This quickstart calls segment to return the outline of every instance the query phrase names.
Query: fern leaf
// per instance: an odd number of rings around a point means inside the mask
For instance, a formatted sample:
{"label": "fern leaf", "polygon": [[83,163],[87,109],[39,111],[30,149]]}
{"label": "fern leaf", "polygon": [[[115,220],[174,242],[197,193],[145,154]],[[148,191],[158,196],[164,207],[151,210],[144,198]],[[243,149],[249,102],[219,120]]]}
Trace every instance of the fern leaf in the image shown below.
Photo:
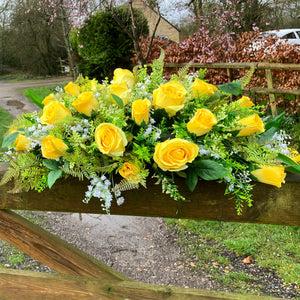
{"label": "fern leaf", "polygon": [[239,80],[241,84],[242,88],[243,88],[248,85],[254,73],[255,69],[255,65],[252,63],[250,66],[250,70]]}
{"label": "fern leaf", "polygon": [[185,76],[187,75],[188,71],[190,68],[192,64],[191,63],[190,61],[188,64],[187,64],[178,71],[178,79],[179,81],[183,81]]}
{"label": "fern leaf", "polygon": [[19,169],[9,168],[5,173],[2,178],[0,182],[0,186],[5,184],[12,180],[14,178],[18,178],[19,174]]}
{"label": "fern leaf", "polygon": [[122,179],[119,184],[115,185],[113,189],[113,192],[122,191],[126,191],[134,189],[138,189],[139,185],[138,183],[133,183],[129,181],[126,179]]}

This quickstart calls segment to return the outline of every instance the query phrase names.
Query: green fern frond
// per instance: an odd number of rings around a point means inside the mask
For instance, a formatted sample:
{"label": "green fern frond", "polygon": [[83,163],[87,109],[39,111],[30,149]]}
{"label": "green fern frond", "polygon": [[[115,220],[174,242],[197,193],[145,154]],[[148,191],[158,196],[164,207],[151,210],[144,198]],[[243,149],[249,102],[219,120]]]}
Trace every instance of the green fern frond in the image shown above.
{"label": "green fern frond", "polygon": [[120,183],[116,184],[113,189],[113,192],[119,192],[117,191],[123,192],[121,191],[126,191],[134,189],[138,189],[139,185],[140,184],[131,182],[124,178],[124,179],[121,180]]}
{"label": "green fern frond", "polygon": [[[84,174],[81,169],[75,169],[60,167],[61,170],[65,173],[72,176],[73,177],[75,177],[79,179],[79,180],[83,180],[85,176],[84,175]],[[88,176],[87,178],[89,178]]]}
{"label": "green fern frond", "polygon": [[239,80],[241,83],[242,88],[243,88],[249,84],[252,77],[254,73],[255,69],[255,65],[252,63],[250,66],[250,70]]}
{"label": "green fern frond", "polygon": [[179,69],[178,73],[173,75],[171,78],[172,81],[172,79],[174,80],[183,81],[188,73],[188,71],[190,68],[192,64],[190,61],[188,64],[187,64],[183,67]]}
{"label": "green fern frond", "polygon": [[9,168],[5,173],[2,178],[0,182],[0,186],[5,184],[12,180],[12,179],[20,177],[19,176],[19,169],[11,168]]}

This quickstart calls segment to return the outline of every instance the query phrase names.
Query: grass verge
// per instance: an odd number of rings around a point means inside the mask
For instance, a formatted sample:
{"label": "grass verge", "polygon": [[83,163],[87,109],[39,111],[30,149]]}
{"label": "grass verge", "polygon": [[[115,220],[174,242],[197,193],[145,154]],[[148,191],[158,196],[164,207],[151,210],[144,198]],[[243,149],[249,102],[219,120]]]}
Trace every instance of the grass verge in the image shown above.
{"label": "grass verge", "polygon": [[250,256],[251,261],[251,265],[256,266],[261,270],[266,269],[271,270],[274,274],[282,279],[285,285],[291,284],[295,286],[300,294],[300,227],[286,226],[233,223],[206,221],[181,220],[170,219],[166,220],[169,226],[177,231],[179,235],[179,242],[187,246],[192,256],[196,257],[196,262],[192,265],[200,271],[209,272],[212,279],[216,280],[221,284],[229,287],[234,287],[238,292],[242,292],[253,286],[257,286],[258,291],[262,280],[256,276],[255,273],[251,273],[249,265],[243,263],[243,259]]}
{"label": "grass verge", "polygon": [[3,137],[6,132],[8,128],[8,127],[13,120],[12,116],[5,110],[1,108],[0,109],[0,152],[4,150],[4,149],[1,148]]}

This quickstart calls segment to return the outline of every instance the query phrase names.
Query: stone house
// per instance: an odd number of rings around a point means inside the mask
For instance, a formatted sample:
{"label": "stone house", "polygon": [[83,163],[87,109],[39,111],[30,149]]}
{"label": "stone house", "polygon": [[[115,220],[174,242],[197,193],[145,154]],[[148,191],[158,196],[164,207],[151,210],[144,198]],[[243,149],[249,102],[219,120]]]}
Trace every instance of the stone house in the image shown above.
{"label": "stone house", "polygon": [[[158,26],[156,33],[156,35],[163,36],[167,38],[172,41],[179,42],[179,29],[177,28],[164,18],[162,17]],[[136,8],[140,9],[143,13],[148,22],[149,30],[151,36],[155,26],[158,19],[158,15],[155,11],[142,1],[140,0],[133,0],[133,7]]]}

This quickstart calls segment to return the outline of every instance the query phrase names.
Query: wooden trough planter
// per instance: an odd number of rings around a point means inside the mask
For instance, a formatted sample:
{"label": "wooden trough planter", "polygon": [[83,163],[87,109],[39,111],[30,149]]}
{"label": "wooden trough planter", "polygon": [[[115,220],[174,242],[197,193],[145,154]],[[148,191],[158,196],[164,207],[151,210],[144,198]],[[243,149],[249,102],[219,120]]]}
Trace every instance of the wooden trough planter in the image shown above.
{"label": "wooden trough planter", "polygon": [[[13,186],[8,184],[0,187],[0,238],[6,241],[58,272],[60,274],[48,274],[36,272],[0,269],[0,299],[16,299],[20,296],[24,299],[133,299],[137,300],[148,299],[258,299],[276,299],[272,297],[262,297],[212,291],[155,285],[135,282],[85,253],[28,221],[10,210],[30,210],[64,212],[93,213],[102,214],[99,199],[92,199],[87,205],[82,202],[86,188],[86,182],[68,179],[67,181],[61,180],[50,189],[41,193],[31,191],[27,193],[12,194],[8,192]],[[250,208],[245,207],[243,215],[237,216],[234,205],[234,201],[224,195],[225,186],[214,182],[200,181],[195,191],[190,193],[183,182],[179,183],[179,187],[188,201],[184,202],[171,200],[168,195],[161,193],[161,186],[149,181],[147,189],[134,190],[123,193],[126,202],[121,206],[112,205],[111,214],[120,215],[179,218],[275,224],[300,226],[300,176],[290,176],[281,189],[267,185],[256,183],[253,193],[254,205]],[[4,174],[0,172],[0,178]]]}

